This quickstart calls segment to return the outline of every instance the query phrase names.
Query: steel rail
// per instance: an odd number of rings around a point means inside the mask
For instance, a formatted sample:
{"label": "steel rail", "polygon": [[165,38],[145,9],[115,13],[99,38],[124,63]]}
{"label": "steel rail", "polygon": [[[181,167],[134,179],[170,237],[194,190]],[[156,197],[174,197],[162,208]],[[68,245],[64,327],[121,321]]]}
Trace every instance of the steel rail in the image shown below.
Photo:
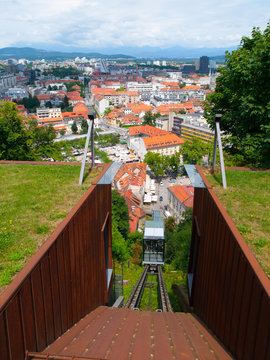
{"label": "steel rail", "polygon": [[161,309],[164,312],[171,312],[173,311],[172,308],[167,291],[165,284],[165,283],[160,265],[157,266],[158,270],[158,281],[159,293]]}
{"label": "steel rail", "polygon": [[147,265],[141,275],[135,287],[130,296],[126,302],[124,306],[124,308],[132,308],[130,309],[138,308],[140,303],[143,292],[146,279],[149,268],[149,265]]}

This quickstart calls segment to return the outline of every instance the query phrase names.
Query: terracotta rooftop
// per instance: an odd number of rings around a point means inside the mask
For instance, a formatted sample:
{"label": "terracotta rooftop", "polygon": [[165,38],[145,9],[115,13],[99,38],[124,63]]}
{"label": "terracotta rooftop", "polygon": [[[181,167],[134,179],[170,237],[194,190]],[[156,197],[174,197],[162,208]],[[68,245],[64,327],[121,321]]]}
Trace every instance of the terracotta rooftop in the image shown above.
{"label": "terracotta rooftop", "polygon": [[181,359],[192,360],[196,359],[215,360],[219,359],[227,360],[232,358],[202,323],[192,314],[165,312],[136,311],[128,309],[121,309],[101,306],[87,315],[49,346],[41,353],[37,354],[37,358],[42,354],[45,356],[53,356],[53,359],[63,359],[70,360],[79,358],[84,360],[91,359],[106,359],[125,360],[130,359],[147,360],[152,359],[159,360]]}
{"label": "terracotta rooftop", "polygon": [[168,190],[172,192],[179,200],[182,203],[187,207],[192,208],[193,206],[194,192],[194,188],[190,186],[191,187],[189,187],[185,185],[181,186],[182,185],[176,185],[168,188]]}
{"label": "terracotta rooftop", "polygon": [[148,136],[154,136],[162,134],[165,134],[170,133],[164,130],[159,129],[152,126],[146,125],[145,126],[142,125],[138,126],[137,126],[129,128],[129,134],[130,136],[135,135],[144,134]]}
{"label": "terracotta rooftop", "polygon": [[177,135],[170,133],[169,134],[161,135],[160,136],[148,137],[143,138],[144,143],[147,150],[166,147],[179,145],[185,142],[184,141],[184,140],[180,138]]}

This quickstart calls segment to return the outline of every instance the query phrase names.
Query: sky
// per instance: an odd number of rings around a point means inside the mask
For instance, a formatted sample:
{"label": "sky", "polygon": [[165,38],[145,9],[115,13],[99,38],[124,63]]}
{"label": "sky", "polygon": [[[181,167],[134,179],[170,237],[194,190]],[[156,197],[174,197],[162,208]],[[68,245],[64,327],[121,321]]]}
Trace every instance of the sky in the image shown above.
{"label": "sky", "polygon": [[121,0],[0,0],[0,48],[11,46],[29,46],[52,50],[85,49],[110,48],[126,46],[151,46],[165,48],[180,46],[188,48],[209,47],[226,47],[239,45],[242,36],[249,36],[254,26],[265,29],[270,18],[270,0],[264,0],[139,0],[135,1]]}

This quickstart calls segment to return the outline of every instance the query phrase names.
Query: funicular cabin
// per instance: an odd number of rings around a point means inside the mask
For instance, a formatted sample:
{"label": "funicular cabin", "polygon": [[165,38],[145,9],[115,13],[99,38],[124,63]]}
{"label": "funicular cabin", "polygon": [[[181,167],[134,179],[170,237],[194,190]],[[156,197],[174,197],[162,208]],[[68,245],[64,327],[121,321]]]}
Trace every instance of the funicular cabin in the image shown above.
{"label": "funicular cabin", "polygon": [[164,227],[164,222],[160,215],[160,211],[153,211],[153,221],[146,221],[145,224],[143,242],[143,264],[158,265],[164,265],[164,250],[165,246]]}

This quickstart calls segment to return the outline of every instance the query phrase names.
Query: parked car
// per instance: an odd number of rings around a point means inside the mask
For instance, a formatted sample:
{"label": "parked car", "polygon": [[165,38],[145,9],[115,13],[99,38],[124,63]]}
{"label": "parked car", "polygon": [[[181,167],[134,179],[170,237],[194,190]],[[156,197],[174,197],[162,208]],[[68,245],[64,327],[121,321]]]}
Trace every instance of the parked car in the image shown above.
{"label": "parked car", "polygon": [[176,182],[176,179],[175,178],[171,178],[170,181],[172,183]]}
{"label": "parked car", "polygon": [[161,186],[163,186],[163,182],[161,180],[160,185]]}
{"label": "parked car", "polygon": [[160,196],[159,200],[162,201],[163,201],[163,196]]}

